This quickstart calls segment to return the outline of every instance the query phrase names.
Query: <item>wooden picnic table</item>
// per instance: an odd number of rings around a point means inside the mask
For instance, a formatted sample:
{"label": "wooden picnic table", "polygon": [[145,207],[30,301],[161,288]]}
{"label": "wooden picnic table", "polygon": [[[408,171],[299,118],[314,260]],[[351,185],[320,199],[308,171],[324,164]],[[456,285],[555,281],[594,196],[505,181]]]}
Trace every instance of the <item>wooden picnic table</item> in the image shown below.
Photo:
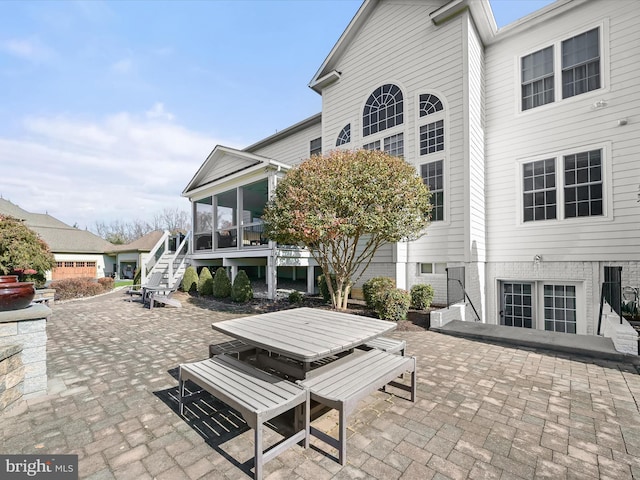
{"label": "wooden picnic table", "polygon": [[[301,371],[297,375],[295,370],[283,368],[283,373],[291,372],[300,378],[306,378],[306,374],[310,371],[312,363],[350,351],[359,346],[396,328],[396,323],[342,312],[304,307],[229,320],[212,324],[213,329],[240,340],[261,350],[280,355],[286,358],[301,362]],[[262,355],[259,359],[265,363],[278,362],[272,358]],[[280,367],[284,367],[281,361]]]}

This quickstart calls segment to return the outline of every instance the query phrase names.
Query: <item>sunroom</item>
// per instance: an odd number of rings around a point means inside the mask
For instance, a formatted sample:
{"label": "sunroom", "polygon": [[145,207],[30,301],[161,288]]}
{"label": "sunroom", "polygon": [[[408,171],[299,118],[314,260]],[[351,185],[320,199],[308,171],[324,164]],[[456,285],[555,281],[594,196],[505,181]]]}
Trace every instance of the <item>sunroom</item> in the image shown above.
{"label": "sunroom", "polygon": [[197,269],[206,266],[212,268],[227,267],[232,280],[239,269],[244,269],[252,279],[263,283],[267,290],[269,298],[274,298],[279,277],[299,282],[306,280],[305,291],[314,292],[315,265],[307,251],[294,247],[278,246],[265,236],[262,216],[266,205],[275,188],[279,177],[283,176],[290,166],[262,156],[218,145],[212,152],[182,193],[192,204],[192,240],[190,261]]}

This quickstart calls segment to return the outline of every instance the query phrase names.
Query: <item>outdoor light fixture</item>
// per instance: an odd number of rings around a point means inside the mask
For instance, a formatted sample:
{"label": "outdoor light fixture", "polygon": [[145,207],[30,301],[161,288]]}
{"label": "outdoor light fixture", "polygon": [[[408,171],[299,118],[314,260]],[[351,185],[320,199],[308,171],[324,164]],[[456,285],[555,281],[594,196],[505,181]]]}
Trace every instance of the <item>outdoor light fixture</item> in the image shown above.
{"label": "outdoor light fixture", "polygon": [[533,259],[535,265],[540,264],[540,263],[542,260],[542,256],[538,254],[536,254]]}

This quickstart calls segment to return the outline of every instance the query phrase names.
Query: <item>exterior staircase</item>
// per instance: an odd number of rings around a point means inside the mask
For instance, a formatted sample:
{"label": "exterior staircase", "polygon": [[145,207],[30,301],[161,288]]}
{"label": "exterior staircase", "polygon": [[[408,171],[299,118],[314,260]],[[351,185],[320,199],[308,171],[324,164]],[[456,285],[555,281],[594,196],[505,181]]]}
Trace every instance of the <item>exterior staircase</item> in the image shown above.
{"label": "exterior staircase", "polygon": [[165,288],[168,290],[174,290],[178,288],[182,279],[187,266],[187,255],[189,251],[189,243],[191,236],[191,232],[187,232],[186,236],[180,235],[171,235],[170,231],[165,230],[164,234],[150,252],[145,263],[143,263],[142,268],[141,284],[145,286],[149,285],[149,279],[161,277],[158,285],[153,285],[154,288]]}

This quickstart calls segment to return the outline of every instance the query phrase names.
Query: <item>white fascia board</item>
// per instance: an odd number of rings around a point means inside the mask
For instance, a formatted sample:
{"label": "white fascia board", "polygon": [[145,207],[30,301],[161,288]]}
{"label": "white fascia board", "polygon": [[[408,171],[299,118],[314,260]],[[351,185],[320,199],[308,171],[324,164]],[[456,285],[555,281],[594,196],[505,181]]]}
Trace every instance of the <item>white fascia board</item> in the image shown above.
{"label": "white fascia board", "polygon": [[310,88],[319,93],[327,86],[339,80],[342,73],[334,70],[309,84]]}
{"label": "white fascia board", "polygon": [[223,183],[226,183],[239,177],[251,174],[264,169],[270,169],[276,171],[285,171],[291,168],[291,166],[285,164],[271,159],[265,159],[262,156],[262,160],[260,163],[238,171],[228,176],[223,177],[191,190],[186,190],[180,195],[183,197],[189,198],[196,195],[201,192],[212,188]]}
{"label": "white fascia board", "polygon": [[380,0],[365,0],[322,64],[309,83],[308,86],[320,94],[322,89],[326,85],[319,82],[329,74],[331,74],[331,70],[336,71],[333,67],[337,60],[348,46],[379,1]]}
{"label": "white fascia board", "polygon": [[488,0],[453,0],[430,14],[430,18],[435,25],[438,26],[457,16],[463,12],[469,10],[473,19],[479,34],[484,44],[490,43],[496,35],[497,29],[497,25]]}
{"label": "white fascia board", "polygon": [[521,33],[529,29],[549,21],[549,19],[565,12],[573,9],[591,0],[556,0],[555,2],[524,17],[499,29],[497,33],[489,43],[496,43]]}

